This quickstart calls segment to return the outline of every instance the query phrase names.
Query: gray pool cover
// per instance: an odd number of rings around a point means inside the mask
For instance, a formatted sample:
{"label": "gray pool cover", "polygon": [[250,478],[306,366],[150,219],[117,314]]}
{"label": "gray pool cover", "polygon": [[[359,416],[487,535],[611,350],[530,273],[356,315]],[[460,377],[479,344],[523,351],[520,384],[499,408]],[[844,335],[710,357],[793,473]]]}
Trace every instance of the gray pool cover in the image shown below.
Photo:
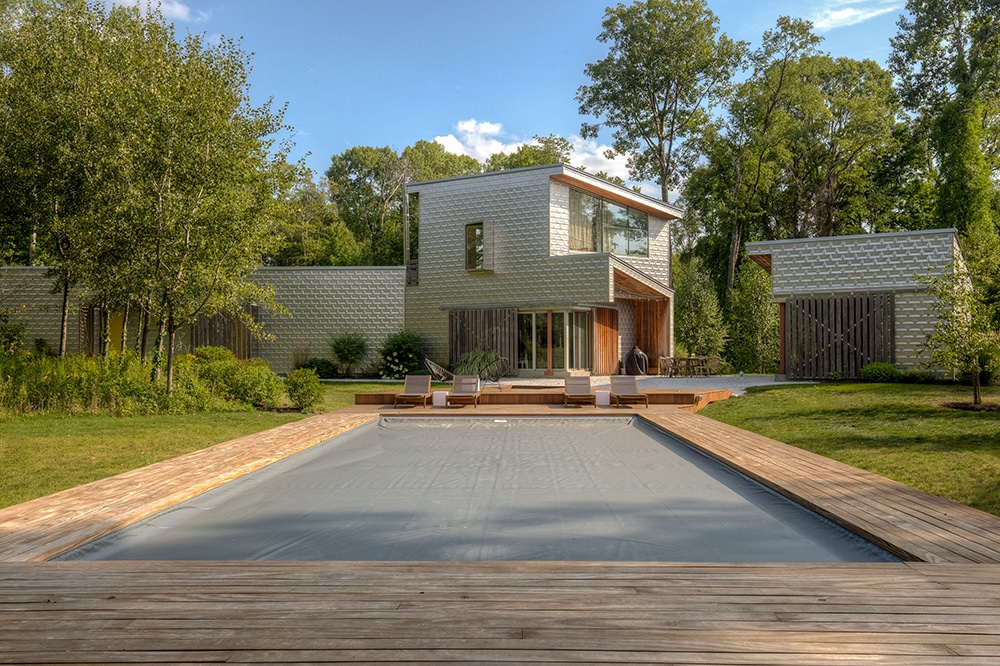
{"label": "gray pool cover", "polygon": [[736,562],[783,561],[891,561],[893,556],[708,458],[640,420],[628,418],[442,419],[384,418],[337,437],[69,553],[61,559],[408,560],[582,560]]}

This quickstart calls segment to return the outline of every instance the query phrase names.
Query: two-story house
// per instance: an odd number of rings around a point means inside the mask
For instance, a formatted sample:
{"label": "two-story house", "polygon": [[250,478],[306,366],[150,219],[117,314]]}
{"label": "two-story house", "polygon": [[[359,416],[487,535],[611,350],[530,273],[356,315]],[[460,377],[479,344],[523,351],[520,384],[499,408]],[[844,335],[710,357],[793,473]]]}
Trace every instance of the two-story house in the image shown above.
{"label": "two-story house", "polygon": [[[207,344],[229,346],[240,354],[264,357],[278,373],[290,373],[297,361],[313,356],[329,357],[330,336],[359,332],[368,341],[369,353],[359,367],[375,369],[378,349],[387,336],[406,327],[425,340],[428,357],[444,366],[457,360],[464,352],[481,348],[495,349],[508,359],[511,373],[523,376],[617,372],[619,361],[636,345],[653,360],[672,351],[672,303],[669,222],[681,215],[680,209],[565,165],[559,164],[409,184],[407,189],[418,240],[417,258],[405,267],[261,267],[251,278],[274,287],[277,301],[288,308],[290,316],[258,309],[253,314],[274,339],[256,342],[221,315],[180,332],[179,350]],[[60,301],[44,268],[5,268],[0,276],[0,296],[6,286],[23,306],[16,318],[27,326],[29,340],[40,338],[52,348],[59,342]],[[71,352],[94,353],[101,319],[84,301],[75,301],[73,312],[80,335],[69,342]],[[111,333],[117,349],[124,333],[133,347],[137,326],[111,313]]]}
{"label": "two-story house", "polygon": [[587,372],[605,374],[617,372],[619,360],[636,345],[652,359],[673,352],[670,220],[681,217],[681,209],[563,164],[557,164],[409,184],[407,191],[418,214],[418,257],[409,267],[404,300],[406,326],[427,342],[430,357],[453,362],[464,352],[483,347],[496,349],[511,362],[512,371],[522,376]]}

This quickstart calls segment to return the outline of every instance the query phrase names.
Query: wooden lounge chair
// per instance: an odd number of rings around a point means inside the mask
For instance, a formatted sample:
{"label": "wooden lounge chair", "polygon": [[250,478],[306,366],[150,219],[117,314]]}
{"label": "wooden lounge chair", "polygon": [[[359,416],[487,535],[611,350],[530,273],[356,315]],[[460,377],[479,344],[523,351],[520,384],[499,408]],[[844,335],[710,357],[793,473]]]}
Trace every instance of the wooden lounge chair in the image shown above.
{"label": "wooden lounge chair", "polygon": [[425,408],[427,404],[427,400],[431,397],[431,375],[405,375],[403,391],[395,395],[394,400],[394,407],[398,407],[400,403],[411,404],[421,403]]}
{"label": "wooden lounge chair", "polygon": [[621,407],[623,403],[627,404],[632,403],[644,403],[648,409],[648,394],[640,392],[637,386],[635,377],[630,375],[613,375],[610,377],[611,383],[610,399],[614,401],[616,407]]}
{"label": "wooden lounge chair", "polygon": [[472,404],[476,408],[479,398],[479,379],[478,375],[457,375],[454,377],[452,390],[447,394],[446,405],[457,404]]}
{"label": "wooden lounge chair", "polygon": [[592,390],[589,376],[582,376],[578,377],[565,377],[564,400],[564,405],[575,404],[593,404],[596,408],[596,397]]}

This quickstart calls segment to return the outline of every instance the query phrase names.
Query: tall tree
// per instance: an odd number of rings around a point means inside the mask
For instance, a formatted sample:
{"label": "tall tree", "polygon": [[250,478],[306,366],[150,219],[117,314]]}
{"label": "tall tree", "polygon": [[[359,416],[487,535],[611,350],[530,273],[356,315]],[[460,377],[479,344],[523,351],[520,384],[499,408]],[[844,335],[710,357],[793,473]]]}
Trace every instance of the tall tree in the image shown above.
{"label": "tall tree", "polygon": [[688,187],[685,196],[696,203],[702,215],[717,219],[720,225],[728,226],[729,245],[725,284],[727,297],[733,289],[746,226],[763,215],[763,198],[759,195],[771,187],[779,172],[777,162],[783,153],[787,127],[791,120],[786,102],[796,84],[792,70],[802,58],[815,53],[821,39],[813,34],[810,22],[780,17],[775,29],[764,33],[761,46],[750,54],[751,76],[738,85],[727,101],[726,113],[717,126],[709,125],[703,134],[703,151],[708,158]]}
{"label": "tall tree", "polygon": [[337,213],[357,240],[367,249],[366,263],[372,265],[400,265],[403,259],[403,226],[402,203],[408,172],[407,161],[389,147],[357,146],[334,156],[327,172],[330,200],[336,207]]}
{"label": "tall tree", "polygon": [[721,309],[710,279],[701,269],[697,257],[685,261],[675,261],[675,334],[678,344],[690,355],[711,356],[720,354],[725,346],[726,338],[726,330]]}
{"label": "tall tree", "polygon": [[627,155],[631,176],[637,180],[654,180],[660,184],[662,201],[668,202],[671,189],[677,188],[685,169],[681,149],[688,138],[694,136],[708,119],[707,110],[725,97],[732,76],[739,67],[745,52],[745,45],[719,33],[717,18],[704,0],[649,0],[607,8],[598,40],[609,45],[609,55],[601,61],[587,65],[585,72],[592,82],[579,88],[576,96],[581,114],[597,118],[600,122],[583,124],[581,134],[586,138],[596,138],[603,126],[612,129],[614,154]]}
{"label": "tall tree", "polygon": [[408,181],[424,181],[476,174],[482,172],[482,165],[473,157],[466,155],[460,155],[448,152],[443,145],[435,141],[420,140],[404,149],[402,155],[408,167]]}
{"label": "tall tree", "polygon": [[994,312],[1000,311],[995,305],[1000,301],[1000,236],[993,206],[997,198],[997,189],[990,176],[998,161],[998,155],[984,152],[995,147],[994,136],[1000,104],[1000,3],[996,0],[907,0],[908,15],[900,18],[889,64],[899,80],[900,92],[905,105],[930,127],[939,171],[937,194],[937,225],[957,228],[962,235],[964,249],[974,281],[984,283],[981,290]]}

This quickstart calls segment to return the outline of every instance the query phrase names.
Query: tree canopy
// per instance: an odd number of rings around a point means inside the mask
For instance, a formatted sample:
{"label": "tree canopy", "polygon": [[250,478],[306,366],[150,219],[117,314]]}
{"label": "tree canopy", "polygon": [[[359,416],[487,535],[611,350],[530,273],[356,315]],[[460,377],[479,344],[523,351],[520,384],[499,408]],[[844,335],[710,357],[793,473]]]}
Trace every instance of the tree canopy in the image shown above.
{"label": "tree canopy", "polygon": [[681,153],[686,141],[695,136],[708,120],[708,110],[725,95],[733,75],[740,65],[746,46],[718,33],[718,20],[704,0],[648,0],[608,7],[598,40],[609,45],[609,53],[604,59],[586,66],[585,73],[592,83],[579,87],[576,97],[581,115],[597,117],[598,123],[584,123],[580,132],[584,138],[595,138],[603,126],[613,130],[613,153],[627,155],[630,173],[636,180],[654,180],[660,185],[662,201],[669,202],[670,190],[678,187],[693,155]]}
{"label": "tree canopy", "polygon": [[[105,312],[112,309],[141,311],[144,322],[158,322],[161,340],[166,339],[167,385],[171,389],[173,337],[180,326],[221,311],[243,317],[243,304],[252,301],[275,305],[269,291],[248,279],[272,247],[274,226],[292,179],[286,160],[289,145],[275,143],[275,136],[286,131],[282,109],[251,105],[248,88],[249,57],[235,40],[189,35],[180,40],[157,8],[111,7],[79,0],[25,0],[6,4],[0,34],[0,104],[4,135],[0,148],[0,177],[4,182],[0,211],[14,255],[31,264],[40,256],[53,266],[66,298],[71,287],[82,289]],[[64,348],[68,312],[64,305],[62,352]]]}

